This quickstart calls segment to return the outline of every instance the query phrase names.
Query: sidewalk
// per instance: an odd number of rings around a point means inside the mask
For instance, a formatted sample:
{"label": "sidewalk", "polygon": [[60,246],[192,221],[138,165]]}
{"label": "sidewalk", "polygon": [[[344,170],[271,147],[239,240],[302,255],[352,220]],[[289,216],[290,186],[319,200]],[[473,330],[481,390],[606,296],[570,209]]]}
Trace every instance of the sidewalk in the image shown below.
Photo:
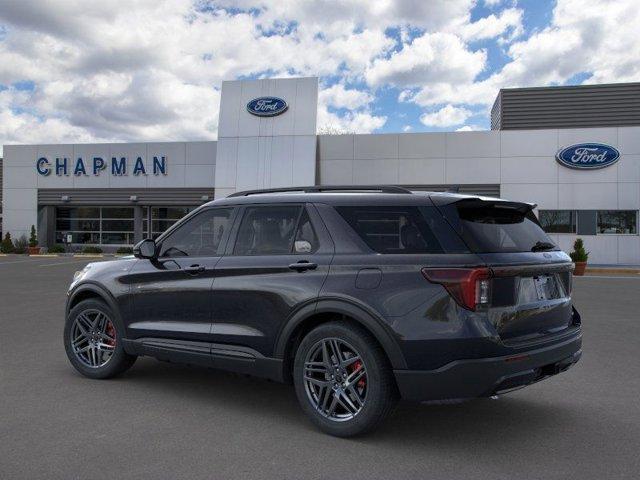
{"label": "sidewalk", "polygon": [[594,275],[609,275],[632,276],[640,276],[640,265],[587,265],[585,276]]}

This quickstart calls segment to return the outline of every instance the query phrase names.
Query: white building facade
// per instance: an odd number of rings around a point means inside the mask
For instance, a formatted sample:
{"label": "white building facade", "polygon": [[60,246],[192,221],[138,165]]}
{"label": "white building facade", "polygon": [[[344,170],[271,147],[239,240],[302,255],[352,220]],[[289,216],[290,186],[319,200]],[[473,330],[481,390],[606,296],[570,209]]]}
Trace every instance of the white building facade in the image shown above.
{"label": "white building facade", "polygon": [[[537,203],[537,214],[555,242],[568,252],[577,236],[583,238],[593,264],[640,265],[640,238],[638,234],[638,212],[640,208],[640,126],[617,126],[578,128],[499,130],[475,132],[327,135],[316,135],[318,84],[316,77],[224,82],[222,88],[218,142],[63,145],[5,145],[2,177],[3,231],[15,238],[28,234],[32,224],[37,227],[41,245],[47,246],[66,240],[79,249],[83,244],[98,244],[106,250],[131,245],[143,237],[156,236],[188,211],[207,201],[241,190],[320,184],[329,185],[394,184],[417,190],[457,190]],[[568,147],[585,148],[605,148],[617,155],[602,164],[588,164],[600,168],[574,168],[558,162],[558,153]]]}

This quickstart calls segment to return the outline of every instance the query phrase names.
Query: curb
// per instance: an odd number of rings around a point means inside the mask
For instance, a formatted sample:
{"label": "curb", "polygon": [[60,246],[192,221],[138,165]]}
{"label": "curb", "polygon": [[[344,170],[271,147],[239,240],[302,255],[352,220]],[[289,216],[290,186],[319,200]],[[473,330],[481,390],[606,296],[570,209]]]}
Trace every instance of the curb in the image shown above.
{"label": "curb", "polygon": [[587,268],[585,272],[586,275],[597,275],[602,274],[613,275],[617,274],[618,275],[640,275],[640,269],[628,268]]}

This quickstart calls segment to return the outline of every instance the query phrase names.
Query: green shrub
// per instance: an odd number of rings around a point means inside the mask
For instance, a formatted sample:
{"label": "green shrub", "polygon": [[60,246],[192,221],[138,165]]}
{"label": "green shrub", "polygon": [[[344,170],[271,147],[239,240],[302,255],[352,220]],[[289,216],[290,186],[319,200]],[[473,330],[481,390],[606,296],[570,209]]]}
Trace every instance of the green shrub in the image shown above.
{"label": "green shrub", "polygon": [[26,253],[27,249],[28,243],[27,237],[25,235],[21,235],[19,238],[14,241],[14,253],[18,254],[22,254]]}
{"label": "green shrub", "polygon": [[585,250],[583,241],[581,238],[577,238],[574,243],[573,250],[570,254],[570,256],[573,262],[586,262],[590,253]]}
{"label": "green shrub", "polygon": [[9,232],[7,232],[5,236],[0,245],[0,251],[3,253],[13,253],[14,251],[14,246]]}
{"label": "green shrub", "polygon": [[66,250],[65,249],[64,245],[60,244],[56,244],[48,248],[48,253],[65,253]]}
{"label": "green shrub", "polygon": [[38,242],[36,230],[34,225],[32,225],[31,228],[29,240],[29,247],[34,247],[38,246]]}
{"label": "green shrub", "polygon": [[133,253],[133,249],[130,247],[121,247],[117,249],[116,253],[119,254],[131,254]]}
{"label": "green shrub", "polygon": [[96,246],[87,246],[83,248],[82,253],[89,254],[98,254],[103,253],[103,250],[100,248]]}

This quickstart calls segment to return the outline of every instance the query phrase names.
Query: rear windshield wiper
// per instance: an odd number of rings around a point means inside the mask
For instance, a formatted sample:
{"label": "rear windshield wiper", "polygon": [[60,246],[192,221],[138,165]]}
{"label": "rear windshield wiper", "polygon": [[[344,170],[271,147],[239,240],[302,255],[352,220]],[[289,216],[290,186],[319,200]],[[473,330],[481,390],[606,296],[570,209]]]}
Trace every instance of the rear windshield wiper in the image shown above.
{"label": "rear windshield wiper", "polygon": [[532,247],[530,251],[535,252],[554,249],[556,246],[553,244],[548,242],[538,241]]}

